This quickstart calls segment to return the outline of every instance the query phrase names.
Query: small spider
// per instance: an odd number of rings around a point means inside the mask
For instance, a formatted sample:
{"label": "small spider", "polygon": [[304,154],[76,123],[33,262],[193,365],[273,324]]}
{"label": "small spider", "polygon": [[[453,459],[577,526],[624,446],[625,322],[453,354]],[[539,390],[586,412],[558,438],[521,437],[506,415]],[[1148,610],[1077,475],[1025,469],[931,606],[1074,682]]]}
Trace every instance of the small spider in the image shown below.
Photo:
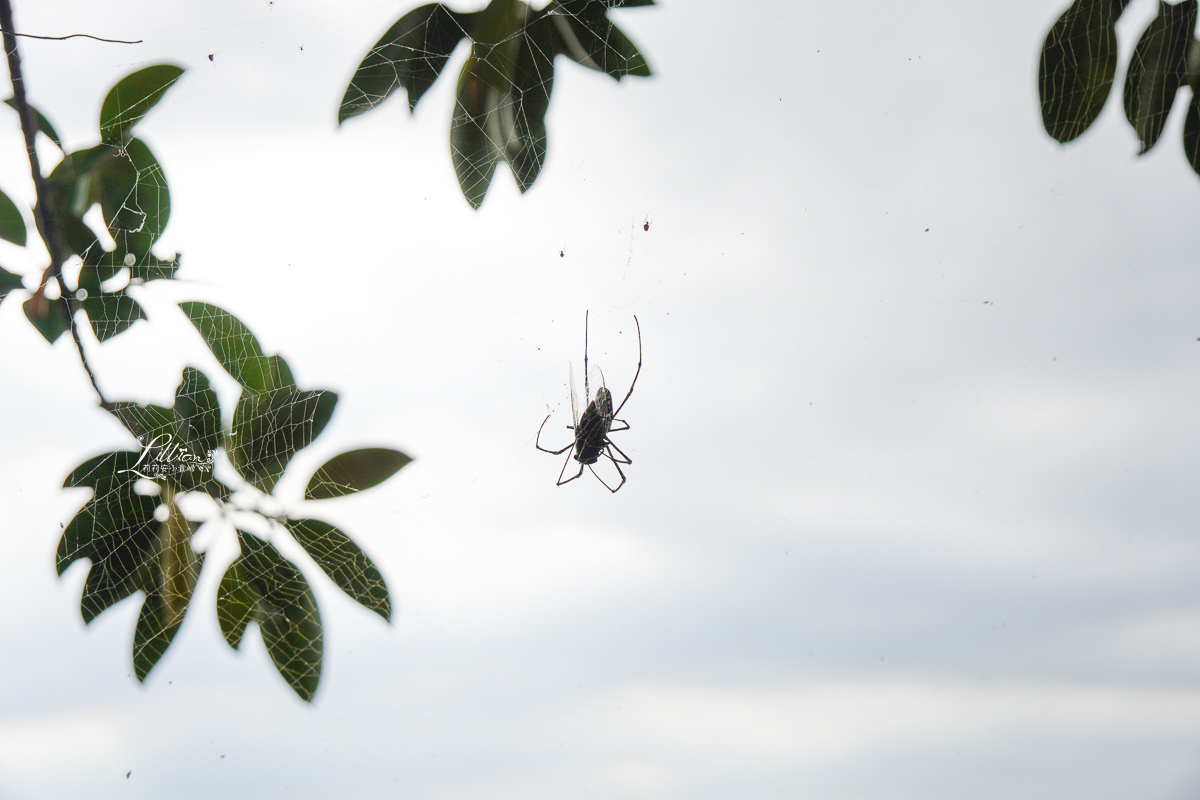
{"label": "small spider", "polygon": [[643,226],[643,231],[648,232],[652,223],[652,222],[647,215],[644,219]]}
{"label": "small spider", "polygon": [[[578,414],[575,395],[573,374],[571,378],[571,392],[573,425],[567,427],[575,432],[573,441],[561,449],[553,450],[540,447],[540,435],[550,415],[545,418],[539,429],[535,445],[538,450],[559,456],[570,449],[574,451],[564,463],[556,485],[560,486],[581,476],[586,465],[605,487],[615,494],[625,482],[626,477],[620,468],[621,464],[629,465],[633,461],[608,437],[611,432],[629,430],[629,424],[617,416],[631,395],[642,367],[642,354],[640,325],[635,314],[639,345],[639,359],[634,378],[622,403],[613,410],[611,392],[602,384],[582,414]],[[602,456],[607,457],[614,465],[621,478],[620,482],[615,488],[608,485],[592,467]],[[585,400],[589,397],[587,356],[587,313],[585,313],[585,344],[584,361],[585,383]],[[567,466],[572,458],[579,462],[579,469],[573,476],[563,479]],[[614,422],[622,424],[622,428],[612,428]]]}

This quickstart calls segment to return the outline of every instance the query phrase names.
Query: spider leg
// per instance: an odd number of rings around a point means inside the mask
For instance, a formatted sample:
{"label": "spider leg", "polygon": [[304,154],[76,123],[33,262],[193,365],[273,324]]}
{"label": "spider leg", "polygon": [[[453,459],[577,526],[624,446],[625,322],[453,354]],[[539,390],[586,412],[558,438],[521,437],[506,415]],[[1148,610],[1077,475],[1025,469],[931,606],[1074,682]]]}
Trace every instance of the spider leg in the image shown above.
{"label": "spider leg", "polygon": [[540,434],[550,415],[548,415],[540,427],[535,442],[535,446],[538,450],[552,454],[557,455],[561,454],[574,446],[576,442],[572,442],[563,448],[558,450],[552,450],[540,447]]}
{"label": "spider leg", "polygon": [[582,475],[584,465],[581,461],[578,472],[570,478],[563,480],[562,476],[565,472],[566,467],[570,462],[572,456],[568,456],[568,459],[565,461],[558,480],[555,486],[560,486],[578,478]]}
{"label": "spider leg", "polygon": [[[642,365],[642,344],[640,332],[640,324],[634,314],[635,324],[637,328],[639,343],[639,360],[633,381],[627,394],[620,404],[613,413],[613,417],[616,418],[632,393]],[[585,356],[586,354],[586,330],[585,332]]]}
{"label": "spider leg", "polygon": [[630,428],[629,424],[624,420],[614,418],[611,422],[618,422],[625,426],[621,428],[613,428],[610,424],[609,432],[616,432],[623,431],[631,429]]}
{"label": "spider leg", "polygon": [[613,462],[621,478],[621,482],[614,488],[609,486],[589,464],[589,468],[597,479],[604,486],[611,492],[615,494],[623,485],[626,481],[626,477],[619,467],[618,463],[614,458]]}
{"label": "spider leg", "polygon": [[[632,464],[632,460],[614,443],[608,440],[605,446],[607,456],[615,463]],[[611,450],[614,450],[621,455],[624,460],[618,459],[612,455]]]}

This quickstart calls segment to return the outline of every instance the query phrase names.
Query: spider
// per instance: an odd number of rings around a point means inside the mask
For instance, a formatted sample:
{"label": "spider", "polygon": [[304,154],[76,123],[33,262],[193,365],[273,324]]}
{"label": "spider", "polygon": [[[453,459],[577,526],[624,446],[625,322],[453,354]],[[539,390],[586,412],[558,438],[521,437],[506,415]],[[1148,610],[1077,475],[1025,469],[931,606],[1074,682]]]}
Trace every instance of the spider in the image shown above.
{"label": "spider", "polygon": [[[628,430],[630,426],[617,416],[633,392],[642,364],[640,325],[635,314],[639,345],[639,359],[634,378],[622,403],[613,410],[611,393],[603,384],[603,373],[601,373],[602,384],[581,416],[577,411],[573,374],[571,380],[572,414],[574,425],[567,427],[575,432],[573,441],[561,449],[553,450],[540,447],[540,435],[550,415],[545,418],[539,429],[535,445],[538,450],[559,456],[570,449],[574,451],[564,463],[556,485],[560,486],[581,476],[586,465],[605,487],[615,494],[625,482],[626,477],[620,468],[621,464],[629,465],[633,461],[608,437],[611,432]],[[615,488],[608,485],[592,467],[602,456],[607,457],[614,465],[621,478],[620,482]],[[588,317],[585,311],[585,344],[584,361],[585,383],[585,401],[589,395],[587,359],[587,343]],[[563,476],[572,457],[580,463],[579,469],[574,475],[564,480]],[[614,422],[622,424],[622,428],[612,428]]]}

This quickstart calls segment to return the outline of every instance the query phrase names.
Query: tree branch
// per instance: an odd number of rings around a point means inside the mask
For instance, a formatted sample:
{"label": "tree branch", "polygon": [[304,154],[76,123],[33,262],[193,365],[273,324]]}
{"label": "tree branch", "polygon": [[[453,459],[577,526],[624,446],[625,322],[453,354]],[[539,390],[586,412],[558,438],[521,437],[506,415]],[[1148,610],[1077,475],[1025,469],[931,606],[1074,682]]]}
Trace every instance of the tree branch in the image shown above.
{"label": "tree branch", "polygon": [[72,295],[63,279],[62,268],[69,255],[62,242],[52,197],[42,173],[35,145],[36,130],[32,111],[27,100],[22,73],[10,0],[0,0],[0,21],[15,103],[19,116],[35,189],[36,201],[34,212],[50,258],[49,277],[55,278],[60,294],[59,301],[65,308],[72,338],[84,368],[103,408],[116,416],[131,433],[137,434],[114,404],[106,399],[86,358],[76,321]]}

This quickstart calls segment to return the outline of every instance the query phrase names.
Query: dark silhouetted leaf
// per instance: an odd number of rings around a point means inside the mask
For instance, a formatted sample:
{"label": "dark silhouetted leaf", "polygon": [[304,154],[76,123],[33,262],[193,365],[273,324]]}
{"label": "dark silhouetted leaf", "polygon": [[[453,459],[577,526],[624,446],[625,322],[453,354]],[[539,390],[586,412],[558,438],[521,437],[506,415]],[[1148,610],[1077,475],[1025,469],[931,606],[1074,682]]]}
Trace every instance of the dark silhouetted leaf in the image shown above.
{"label": "dark silhouetted leaf", "polygon": [[330,419],[337,400],[336,394],[328,391],[303,391],[287,388],[267,392],[243,393],[235,409],[229,449],[230,460],[244,479],[263,492],[270,493],[295,453],[309,444],[318,436]]}
{"label": "dark silhouetted leaf", "polygon": [[402,87],[407,91],[410,112],[440,74],[452,52],[465,35],[471,14],[460,14],[439,3],[419,7],[402,16],[383,36],[362,61],[348,86],[339,110],[338,122],[368,111],[381,103],[396,89]]}
{"label": "dark silhouetted leaf", "polygon": [[305,499],[326,499],[342,496],[370,488],[381,483],[411,461],[407,455],[395,450],[384,448],[365,448],[343,453],[329,460],[314,473],[305,490]]}
{"label": "dark silhouetted leaf", "polygon": [[521,191],[525,192],[533,185],[545,160],[547,148],[547,136],[545,117],[549,106],[554,76],[553,56],[562,49],[554,18],[543,12],[536,12],[522,31],[521,44],[512,78],[511,113],[501,115],[502,139],[505,143],[504,159],[509,163]]}
{"label": "dark silhouetted leaf", "polygon": [[652,74],[649,66],[641,52],[633,43],[606,15],[612,4],[596,0],[585,2],[552,4],[546,8],[547,15],[555,23],[561,47],[559,51],[581,65],[606,73],[618,81],[628,74],[646,78]]}
{"label": "dark silhouetted leaf", "polygon": [[183,73],[184,69],[171,65],[154,65],[140,70],[122,79],[110,90],[103,103],[99,121],[101,137],[106,140],[127,140],[132,129],[162,97]]}
{"label": "dark silhouetted leaf", "polygon": [[93,331],[99,341],[103,342],[125,331],[137,320],[146,318],[144,311],[136,301],[123,291],[88,296],[79,303],[86,312]]}
{"label": "dark silhouetted leaf", "polygon": [[106,224],[116,244],[114,257],[122,263],[127,254],[134,254],[135,265],[150,253],[150,249],[165,229],[170,213],[170,195],[161,167],[150,150],[140,139],[134,138],[127,143],[122,154],[101,161],[98,170],[98,197]]}
{"label": "dark silhouetted leaf", "polygon": [[[144,453],[117,451],[96,456],[74,469],[64,483],[65,487],[91,486],[94,495],[67,525],[56,550],[56,571],[61,575],[72,562],[87,557],[91,562],[81,601],[81,615],[88,623],[105,610],[140,589],[146,595],[135,630],[133,658],[137,677],[142,681],[167,648],[183,618],[203,560],[189,545],[195,526],[180,515],[167,490],[162,498],[136,494],[133,489]],[[165,523],[155,519],[155,509],[164,503],[168,511]],[[157,415],[156,407],[143,407],[147,418]]]}
{"label": "dark silhouetted leaf", "polygon": [[180,384],[176,392],[173,410],[175,432],[197,454],[206,454],[219,448],[222,431],[218,398],[215,392],[211,389],[209,379],[199,370],[189,366],[184,368]]}
{"label": "dark silhouetted leaf", "polygon": [[4,300],[11,291],[23,288],[23,282],[21,277],[0,267],[0,303]]}
{"label": "dark silhouetted leaf", "polygon": [[237,530],[241,555],[227,570],[218,587],[217,612],[223,634],[231,647],[238,648],[249,621],[257,622],[267,651],[280,674],[302,699],[310,702],[319,684],[322,655],[322,628],[316,601],[307,582],[294,564],[284,558],[274,546],[251,534]]}
{"label": "dark silhouetted leaf", "polygon": [[498,160],[502,153],[499,140],[500,132],[498,124],[493,124],[489,130],[488,121],[498,122],[498,117],[488,111],[499,107],[505,99],[505,93],[488,86],[483,79],[482,62],[476,58],[473,47],[472,55],[465,64],[459,78],[455,111],[451,122],[450,139],[452,161],[463,195],[474,208],[478,208],[483,202]]}
{"label": "dark silhouetted leaf", "polygon": [[175,505],[171,502],[167,519],[160,527],[159,552],[148,578],[153,588],[148,589],[135,626],[133,648],[133,661],[136,678],[142,682],[167,649],[182,623],[203,563],[203,556],[192,549],[190,541],[198,525],[183,518]]}
{"label": "dark silhouetted leaf", "polygon": [[295,386],[287,364],[279,356],[265,357],[258,341],[245,325],[230,313],[211,304],[199,302],[185,302],[178,304],[197,329],[219,362],[234,379],[252,392],[263,392]]}
{"label": "dark silhouetted leaf", "polygon": [[1076,0],[1058,19],[1047,34],[1041,53],[1038,84],[1043,123],[1047,133],[1060,142],[1068,142],[1082,134],[1098,117],[1108,96],[1115,74],[1118,53],[1115,24],[1129,0]]}
{"label": "dark silhouetted leaf", "polygon": [[48,342],[52,344],[65,332],[71,327],[63,302],[46,298],[44,294],[39,292],[27,299],[23,305],[24,312],[30,322]]}
{"label": "dark silhouetted leaf", "polygon": [[1183,135],[1183,142],[1185,154],[1194,171],[1200,174],[1200,95],[1194,93],[1188,106]]}
{"label": "dark silhouetted leaf", "polygon": [[23,215],[14,202],[4,193],[0,191],[0,239],[4,240],[22,247],[26,245],[27,233]]}
{"label": "dark silhouetted leaf", "polygon": [[377,613],[386,620],[390,619],[390,602],[387,589],[382,575],[370,559],[347,535],[335,527],[323,521],[310,519],[285,520],[284,524],[309,555],[324,571],[337,586],[365,607]]}
{"label": "dark silhouetted leaf", "polygon": [[1160,0],[1158,14],[1142,34],[1135,48],[1127,74],[1124,92],[1124,106],[1127,119],[1134,128],[1140,142],[1139,155],[1146,153],[1155,145],[1161,134],[1186,70],[1186,53],[1195,25],[1198,0],[1186,0],[1173,6]]}
{"label": "dark silhouetted leaf", "polygon": [[[30,105],[30,109],[33,113],[35,125],[38,130],[45,135],[61,150],[63,150],[62,144],[56,131],[46,117],[36,108]],[[16,111],[17,109],[16,103],[14,98],[9,98],[4,102]]]}
{"label": "dark silhouetted leaf", "polygon": [[258,594],[250,582],[238,558],[229,566],[219,582],[216,603],[216,611],[219,625],[223,635],[229,645],[235,649],[239,649],[247,624],[253,621]]}

